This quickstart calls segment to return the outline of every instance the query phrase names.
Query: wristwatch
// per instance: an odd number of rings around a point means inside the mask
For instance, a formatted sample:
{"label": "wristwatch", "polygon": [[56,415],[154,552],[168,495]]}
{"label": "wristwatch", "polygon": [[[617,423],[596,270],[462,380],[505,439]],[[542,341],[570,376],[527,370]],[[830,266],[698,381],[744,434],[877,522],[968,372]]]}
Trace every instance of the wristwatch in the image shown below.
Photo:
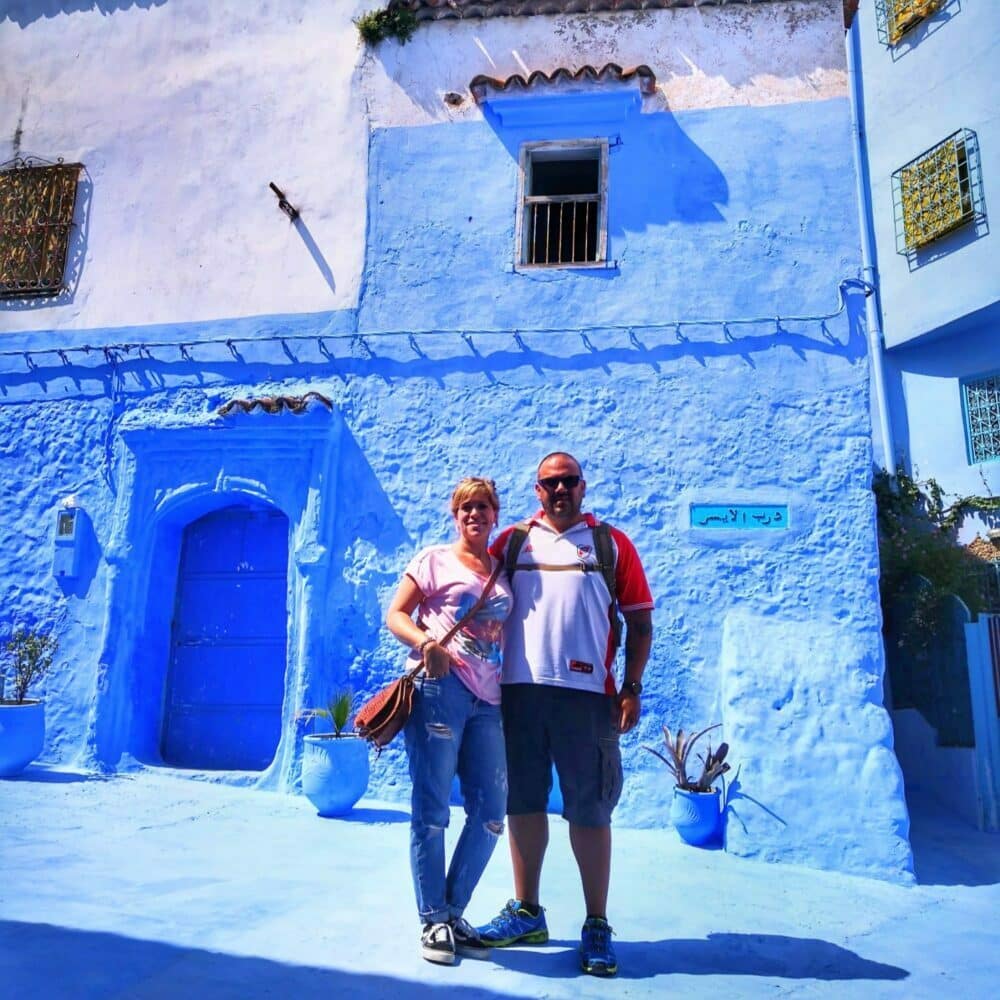
{"label": "wristwatch", "polygon": [[628,692],[633,695],[639,696],[644,688],[640,681],[624,681],[621,686],[622,692]]}

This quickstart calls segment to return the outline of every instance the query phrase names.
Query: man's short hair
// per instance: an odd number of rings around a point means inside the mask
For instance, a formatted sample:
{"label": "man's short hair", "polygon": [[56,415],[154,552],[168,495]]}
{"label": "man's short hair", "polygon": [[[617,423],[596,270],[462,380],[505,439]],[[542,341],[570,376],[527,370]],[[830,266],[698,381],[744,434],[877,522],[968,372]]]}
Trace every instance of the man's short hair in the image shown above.
{"label": "man's short hair", "polygon": [[555,451],[545,456],[538,464],[536,471],[536,477],[542,466],[551,459],[558,457],[568,459],[576,465],[578,470],[578,475],[583,476],[582,464],[571,454],[564,451]]}

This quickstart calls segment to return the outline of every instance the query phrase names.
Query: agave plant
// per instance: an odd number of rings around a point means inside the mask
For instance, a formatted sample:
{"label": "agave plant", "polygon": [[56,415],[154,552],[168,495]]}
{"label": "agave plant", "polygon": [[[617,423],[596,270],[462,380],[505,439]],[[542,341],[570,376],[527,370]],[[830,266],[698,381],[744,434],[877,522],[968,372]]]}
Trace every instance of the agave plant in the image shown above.
{"label": "agave plant", "polygon": [[349,734],[345,734],[344,731],[352,712],[354,698],[353,693],[350,689],[345,689],[336,692],[330,699],[325,707],[306,709],[299,713],[299,717],[305,720],[326,719],[332,724],[334,737],[339,738]]}
{"label": "agave plant", "polygon": [[662,726],[667,751],[666,755],[658,750],[648,746],[641,747],[653,754],[663,762],[674,777],[677,786],[688,791],[701,792],[710,792],[716,779],[730,770],[730,765],[725,760],[728,753],[728,745],[724,741],[713,751],[709,742],[707,754],[698,754],[697,758],[701,763],[702,767],[700,775],[695,781],[690,778],[687,769],[690,756],[696,742],[707,733],[715,729],[720,728],[721,724],[715,724],[697,732],[685,734],[684,729],[678,729],[676,735],[672,735],[670,729],[666,725]]}

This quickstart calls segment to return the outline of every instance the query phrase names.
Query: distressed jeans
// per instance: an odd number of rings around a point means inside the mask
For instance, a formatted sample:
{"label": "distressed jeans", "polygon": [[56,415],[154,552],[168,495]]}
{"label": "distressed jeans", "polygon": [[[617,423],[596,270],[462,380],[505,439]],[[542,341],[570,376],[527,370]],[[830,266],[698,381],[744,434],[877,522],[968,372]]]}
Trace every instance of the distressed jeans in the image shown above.
{"label": "distressed jeans", "polygon": [[[417,680],[412,712],[404,732],[412,783],[410,857],[419,918],[424,924],[442,922],[461,917],[503,830],[507,791],[505,750],[499,706],[477,699],[453,672],[440,679],[422,677]],[[445,863],[445,831],[450,819],[449,801],[454,774],[458,773],[467,818],[446,871]]]}

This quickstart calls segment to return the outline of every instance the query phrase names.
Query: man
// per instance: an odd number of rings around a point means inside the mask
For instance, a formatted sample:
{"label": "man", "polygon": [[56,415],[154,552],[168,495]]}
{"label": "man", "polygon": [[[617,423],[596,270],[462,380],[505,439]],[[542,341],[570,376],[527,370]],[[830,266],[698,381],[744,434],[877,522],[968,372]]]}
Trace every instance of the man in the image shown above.
{"label": "man", "polygon": [[[535,490],[542,509],[525,525],[506,529],[493,544],[492,553],[507,562],[515,604],[505,627],[502,703],[508,768],[508,829],[516,896],[490,924],[478,930],[485,943],[496,947],[547,942],[548,932],[539,894],[541,870],[548,839],[547,805],[553,762],[559,778],[572,849],[579,868],[587,913],[581,936],[581,967],[586,974],[613,976],[618,970],[606,913],[611,857],[610,818],[621,792],[622,770],[618,737],[634,728],[640,715],[641,678],[650,652],[652,598],[636,549],[622,531],[604,526],[580,509],[587,489],[580,464],[569,453],[557,452],[544,457],[538,468]],[[625,666],[623,683],[618,691],[612,674],[618,618],[615,603],[625,618]]]}

